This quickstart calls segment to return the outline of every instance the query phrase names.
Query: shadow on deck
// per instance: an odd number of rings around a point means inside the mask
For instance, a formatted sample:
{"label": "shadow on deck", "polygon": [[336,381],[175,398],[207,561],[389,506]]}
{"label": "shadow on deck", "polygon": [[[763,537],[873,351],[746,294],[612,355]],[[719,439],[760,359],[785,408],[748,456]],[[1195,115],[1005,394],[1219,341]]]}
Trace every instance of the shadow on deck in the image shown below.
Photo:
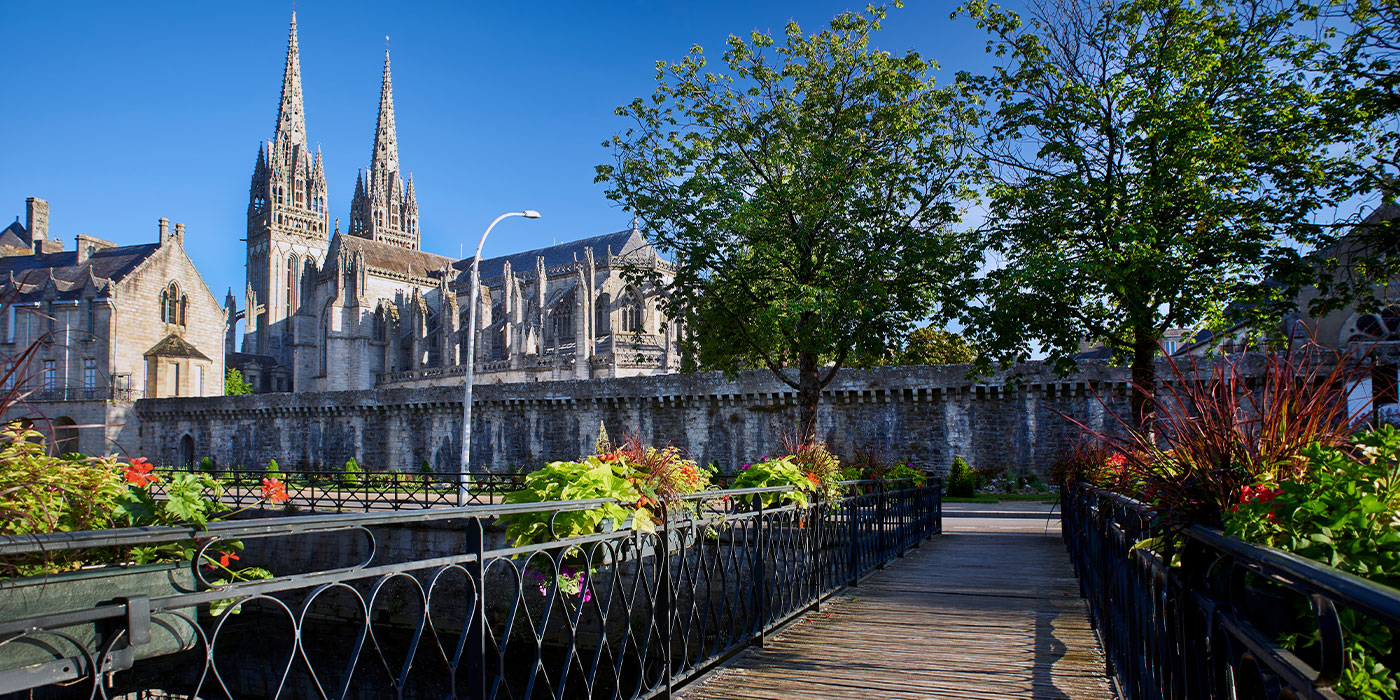
{"label": "shadow on deck", "polygon": [[1016,698],[1093,700],[1114,698],[1104,660],[1059,533],[1058,523],[1045,535],[1042,521],[1026,518],[1020,530],[1010,526],[983,531],[970,516],[962,528],[958,512],[948,512],[949,531],[831,600],[820,612],[811,613],[760,648],[753,649],[680,694],[690,700],[834,698]]}

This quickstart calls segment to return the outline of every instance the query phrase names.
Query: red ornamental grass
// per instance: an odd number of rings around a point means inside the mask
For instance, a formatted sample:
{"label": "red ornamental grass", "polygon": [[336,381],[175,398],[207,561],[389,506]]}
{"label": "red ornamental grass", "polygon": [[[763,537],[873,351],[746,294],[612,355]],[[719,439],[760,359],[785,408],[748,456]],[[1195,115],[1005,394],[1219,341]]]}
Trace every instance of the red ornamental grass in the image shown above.
{"label": "red ornamental grass", "polygon": [[[1370,369],[1366,358],[1341,354],[1310,343],[1295,349],[1216,360],[1204,367],[1193,358],[1185,367],[1168,357],[1170,371],[1151,399],[1147,430],[1134,429],[1113,411],[1107,411],[1123,429],[1124,436],[1112,436],[1077,423],[1117,454],[1109,468],[1107,487],[1149,500],[1170,523],[1220,526],[1225,512],[1238,503],[1245,486],[1291,479],[1306,465],[1301,451],[1315,442],[1327,446],[1345,446],[1352,434],[1355,415],[1349,410],[1347,390]],[[1247,373],[1240,365],[1258,366],[1259,372]]]}

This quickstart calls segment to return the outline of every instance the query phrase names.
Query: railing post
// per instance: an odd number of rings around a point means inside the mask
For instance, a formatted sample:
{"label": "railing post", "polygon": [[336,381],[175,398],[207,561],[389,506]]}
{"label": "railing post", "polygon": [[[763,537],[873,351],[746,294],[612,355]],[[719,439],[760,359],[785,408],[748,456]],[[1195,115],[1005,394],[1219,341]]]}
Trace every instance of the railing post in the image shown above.
{"label": "railing post", "polygon": [[876,565],[877,569],[884,569],[888,558],[889,549],[886,539],[886,490],[881,482],[877,482],[876,487],[877,498],[875,524],[876,546],[878,550],[878,560]]}
{"label": "railing post", "polygon": [[665,693],[662,697],[670,699],[674,689],[672,615],[674,608],[674,593],[672,583],[670,547],[671,539],[671,521],[668,510],[668,504],[663,501],[660,505],[662,522],[660,542],[656,548],[656,555],[658,559],[658,582],[657,607],[658,631],[661,636],[664,659]]}
{"label": "railing post", "polygon": [[822,568],[821,564],[822,552],[822,533],[824,528],[825,514],[828,510],[824,506],[819,492],[814,499],[816,507],[809,513],[809,518],[812,522],[807,535],[808,545],[807,564],[810,570],[808,578],[810,595],[812,599],[811,609],[815,612],[820,612],[822,593],[820,584]]}
{"label": "railing post", "polygon": [[762,494],[755,494],[756,503],[755,532],[754,587],[755,613],[758,625],[757,646],[763,647],[766,640],[766,628],[768,620],[767,551],[768,538],[766,532],[767,527],[765,521]]}
{"label": "railing post", "polygon": [[470,578],[476,585],[476,594],[469,616],[466,645],[463,651],[466,665],[467,687],[463,696],[468,700],[485,700],[487,687],[486,668],[486,601],[484,527],[480,518],[474,518],[468,522],[466,530],[466,549],[476,555],[476,561],[467,567]]}
{"label": "railing post", "polygon": [[852,497],[846,517],[847,521],[848,545],[848,568],[849,578],[848,585],[852,587],[858,586],[859,574],[859,555],[858,532],[859,492]]}

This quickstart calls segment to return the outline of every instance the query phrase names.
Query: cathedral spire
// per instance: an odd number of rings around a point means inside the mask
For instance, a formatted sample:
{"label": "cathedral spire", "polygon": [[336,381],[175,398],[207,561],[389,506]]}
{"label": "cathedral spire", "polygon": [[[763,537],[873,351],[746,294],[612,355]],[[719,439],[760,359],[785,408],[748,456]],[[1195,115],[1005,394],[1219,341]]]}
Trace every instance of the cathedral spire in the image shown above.
{"label": "cathedral spire", "polygon": [[306,140],[306,131],[299,61],[296,17],[294,11],[291,20],[282,91],[277,123],[275,141],[278,147],[293,145],[305,148]]}
{"label": "cathedral spire", "polygon": [[391,184],[390,178],[397,179],[399,168],[397,142],[393,102],[389,52],[386,47],[381,89],[381,93],[370,175],[371,180]]}

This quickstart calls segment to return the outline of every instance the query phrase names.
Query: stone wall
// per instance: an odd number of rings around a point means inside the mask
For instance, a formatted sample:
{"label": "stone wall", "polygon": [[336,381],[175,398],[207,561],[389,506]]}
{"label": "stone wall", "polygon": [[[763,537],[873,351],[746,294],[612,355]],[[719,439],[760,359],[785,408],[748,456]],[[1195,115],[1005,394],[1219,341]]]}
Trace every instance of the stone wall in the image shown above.
{"label": "stone wall", "polygon": [[[1070,415],[1095,427],[1115,425],[1102,404],[1121,415],[1128,410],[1122,371],[1093,365],[1068,380],[1057,378],[1037,366],[1028,367],[1017,384],[1007,384],[1005,376],[970,382],[963,366],[844,370],[824,394],[818,433],[839,454],[848,457],[857,449],[873,449],[927,468],[945,469],[958,454],[976,466],[1000,466],[1044,471],[1079,440],[1080,430],[1060,414]],[[614,439],[635,431],[650,443],[678,445],[703,464],[713,462],[725,470],[780,450],[782,433],[793,431],[798,414],[794,392],[766,371],[745,372],[731,382],[714,373],[480,386],[475,388],[472,467],[505,471],[592,452],[601,421]],[[460,451],[462,405],[459,387],[426,388],[145,400],[138,402],[143,453],[164,464],[178,463],[181,438],[189,434],[196,443],[196,458],[209,455],[221,466],[261,466],[274,457],[283,468],[337,469],[352,457],[369,469],[414,470],[425,459],[438,470],[456,470]]]}

